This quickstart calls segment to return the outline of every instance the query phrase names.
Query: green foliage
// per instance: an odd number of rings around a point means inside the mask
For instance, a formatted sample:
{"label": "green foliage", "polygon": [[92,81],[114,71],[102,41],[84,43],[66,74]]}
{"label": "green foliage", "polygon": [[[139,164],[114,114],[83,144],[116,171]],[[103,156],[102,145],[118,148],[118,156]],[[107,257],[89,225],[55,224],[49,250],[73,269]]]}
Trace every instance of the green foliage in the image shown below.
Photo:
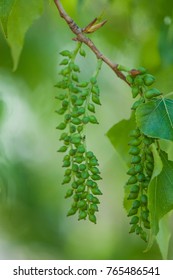
{"label": "green foliage", "polygon": [[136,118],[138,126],[140,126],[142,132],[147,135],[151,137],[162,139],[172,140],[173,142],[173,100],[162,97],[161,99],[156,99],[149,102],[145,104],[141,104],[138,108],[136,112]]}
{"label": "green foliage", "polygon": [[15,0],[0,0],[0,19],[4,33],[6,37],[8,36],[7,29],[8,22],[9,16],[11,12],[13,6],[15,2]]}
{"label": "green foliage", "polygon": [[[132,113],[131,117],[127,120],[123,120],[114,125],[112,128],[110,128],[106,135],[108,135],[107,136],[115,149],[125,162],[129,162],[129,157],[128,155],[129,147],[127,144],[127,140],[131,131],[135,128],[135,116],[133,112]],[[118,138],[117,136],[118,134]]]}
{"label": "green foliage", "polygon": [[168,255],[170,243],[171,233],[171,228],[169,223],[169,219],[170,213],[169,213],[162,218],[159,223],[159,231],[156,237],[156,239],[159,245],[159,248],[163,257],[164,260],[166,260],[170,257]]}
{"label": "green foliage", "polygon": [[33,23],[35,20],[39,18],[43,11],[43,0],[37,0],[39,1],[31,0],[27,6],[25,0],[7,1],[5,1],[1,0],[0,4],[1,10],[1,14],[0,14],[4,32],[5,32],[6,36],[8,35],[7,41],[11,49],[11,52],[13,60],[13,65],[14,63],[13,69],[16,70],[19,58],[23,47],[25,35],[29,28]]}
{"label": "green foliage", "polygon": [[[156,174],[159,173],[158,175],[153,177],[151,182],[149,186],[149,204],[151,216],[152,230],[152,234],[156,236],[159,230],[159,221],[162,217],[173,209],[173,162],[169,160],[166,153],[162,151],[160,151],[160,160],[156,159],[155,160],[155,169],[157,169]],[[160,167],[162,164],[162,170],[158,165],[159,163]]]}
{"label": "green foliage", "polygon": [[60,72],[62,79],[55,86],[59,88],[59,94],[57,97],[61,102],[61,108],[56,112],[59,114],[64,116],[64,120],[57,127],[57,129],[65,131],[61,134],[60,139],[64,143],[57,152],[66,153],[63,159],[63,167],[66,168],[62,184],[71,184],[71,188],[67,190],[65,198],[71,197],[73,198],[73,202],[67,216],[70,216],[78,213],[78,220],[82,220],[88,218],[91,222],[96,223],[96,218],[95,214],[98,210],[97,205],[99,201],[96,196],[102,194],[98,186],[97,181],[101,179],[99,170],[97,166],[99,165],[96,157],[93,152],[87,150],[86,141],[86,135],[85,128],[87,124],[99,124],[95,116],[90,114],[95,112],[95,106],[92,102],[96,103],[96,99],[100,105],[99,92],[99,88],[97,82],[97,77],[101,67],[101,61],[98,61],[98,65],[96,71],[89,82],[87,81],[80,81],[80,67],[75,63],[78,52],[83,57],[85,57],[85,52],[81,47],[81,43],[78,43],[76,49],[72,52],[65,50],[60,53],[64,58],[60,63],[60,65],[65,66]]}

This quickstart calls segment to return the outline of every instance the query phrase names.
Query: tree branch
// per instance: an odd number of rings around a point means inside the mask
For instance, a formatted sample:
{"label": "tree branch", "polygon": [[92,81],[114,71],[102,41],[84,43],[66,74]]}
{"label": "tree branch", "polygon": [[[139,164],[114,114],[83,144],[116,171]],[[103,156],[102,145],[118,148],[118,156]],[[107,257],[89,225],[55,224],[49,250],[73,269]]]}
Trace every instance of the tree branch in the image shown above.
{"label": "tree branch", "polygon": [[56,6],[58,10],[60,15],[66,22],[70,28],[72,32],[76,35],[76,40],[77,40],[87,45],[92,51],[96,56],[99,60],[100,59],[106,63],[114,72],[118,77],[124,81],[129,85],[129,84],[126,80],[126,78],[124,74],[119,70],[118,69],[118,64],[114,63],[108,58],[102,54],[99,50],[89,38],[85,36],[83,32],[81,31],[84,30],[80,28],[66,12],[63,7],[60,1],[61,0],[54,0]]}

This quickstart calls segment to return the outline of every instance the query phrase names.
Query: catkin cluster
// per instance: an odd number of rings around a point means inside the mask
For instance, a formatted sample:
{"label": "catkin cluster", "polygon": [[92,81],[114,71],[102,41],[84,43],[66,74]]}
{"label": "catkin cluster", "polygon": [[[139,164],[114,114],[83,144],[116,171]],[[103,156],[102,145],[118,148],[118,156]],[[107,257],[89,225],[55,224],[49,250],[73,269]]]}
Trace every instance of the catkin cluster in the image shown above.
{"label": "catkin cluster", "polygon": [[153,170],[153,156],[150,150],[150,146],[154,140],[143,135],[137,127],[136,129],[132,130],[130,134],[130,138],[129,145],[130,146],[129,153],[131,156],[131,166],[127,173],[130,176],[126,184],[129,186],[129,194],[127,199],[132,201],[131,207],[128,213],[128,216],[131,217],[130,224],[131,224],[130,233],[134,232],[138,235],[144,240],[147,241],[147,234],[144,229],[150,229],[149,213],[148,204],[148,199],[147,194],[148,186],[150,182]]}
{"label": "catkin cluster", "polygon": [[99,200],[97,196],[102,194],[100,190],[97,182],[101,179],[98,160],[93,152],[87,149],[85,128],[87,124],[98,124],[97,118],[95,116],[95,106],[100,105],[99,88],[97,82],[97,78],[101,65],[100,61],[98,64],[97,70],[90,80],[81,82],[79,78],[80,69],[75,61],[78,53],[85,58],[85,51],[81,48],[81,44],[79,43],[73,53],[67,50],[61,52],[60,54],[64,57],[60,64],[64,67],[59,74],[61,75],[62,79],[56,85],[60,90],[60,92],[56,98],[60,100],[61,106],[57,111],[58,115],[63,115],[63,121],[56,128],[62,131],[60,138],[62,145],[57,152],[64,153],[63,162],[63,168],[65,169],[64,178],[62,184],[70,184],[70,188],[66,192],[65,198],[72,197],[73,201],[70,209],[68,212],[67,217],[78,213],[78,220],[86,219],[88,217],[91,222],[96,223],[96,218],[95,213],[98,209]]}
{"label": "catkin cluster", "polygon": [[156,98],[161,95],[161,93],[157,88],[151,87],[150,86],[155,82],[155,78],[153,75],[146,73],[146,69],[142,67],[141,67],[137,70],[131,70],[129,74],[126,77],[127,82],[130,84],[132,92],[132,97],[135,98],[138,96],[140,98],[133,104],[132,109],[132,110],[136,110],[139,105],[146,102]]}
{"label": "catkin cluster", "polygon": [[[147,241],[147,234],[146,229],[150,229],[150,213],[148,207],[148,197],[147,192],[148,188],[152,175],[154,167],[154,162],[153,155],[150,148],[151,144],[158,141],[156,139],[148,137],[142,133],[138,127],[130,132],[130,136],[129,147],[130,145],[129,153],[131,157],[131,166],[127,173],[130,177],[127,182],[129,193],[127,199],[132,201],[128,216],[131,217],[130,224],[131,224],[130,233],[135,233],[141,237],[145,241]],[[133,99],[139,96],[139,99],[132,105],[132,110],[136,110],[140,104],[145,103],[151,100],[156,98],[162,94],[158,89],[149,87],[154,83],[155,79],[152,75],[146,73],[145,68],[141,68],[136,71],[132,70],[126,77],[127,80],[131,86]]]}

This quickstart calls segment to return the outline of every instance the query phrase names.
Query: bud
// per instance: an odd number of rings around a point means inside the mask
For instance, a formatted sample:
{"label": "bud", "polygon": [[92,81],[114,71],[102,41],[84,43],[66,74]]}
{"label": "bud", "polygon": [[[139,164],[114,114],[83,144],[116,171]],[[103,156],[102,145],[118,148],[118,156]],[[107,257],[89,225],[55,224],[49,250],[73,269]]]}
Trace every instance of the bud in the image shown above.
{"label": "bud", "polygon": [[139,220],[139,217],[137,216],[133,216],[130,222],[130,224],[137,224]]}
{"label": "bud", "polygon": [[79,214],[78,220],[81,220],[86,218],[87,216],[87,212],[85,211],[80,211]]}
{"label": "bud", "polygon": [[96,216],[93,214],[89,214],[89,220],[94,223],[96,224]]}
{"label": "bud", "polygon": [[132,146],[129,151],[129,154],[134,155],[138,155],[140,153],[140,149],[138,147]]}
{"label": "bud", "polygon": [[148,86],[152,85],[155,81],[155,77],[149,74],[146,74],[144,77],[144,83],[147,87]]}
{"label": "bud", "polygon": [[150,99],[161,95],[161,93],[158,89],[154,88],[150,89],[145,92],[145,97],[148,99]]}
{"label": "bud", "polygon": [[68,59],[63,59],[60,63],[60,65],[67,65],[69,61]]}
{"label": "bud", "polygon": [[72,208],[68,211],[67,216],[69,216],[73,215],[77,212],[77,208]]}
{"label": "bud", "polygon": [[139,208],[141,203],[140,202],[139,200],[135,200],[132,205],[132,207],[133,209],[138,208]]}
{"label": "bud", "polygon": [[86,55],[86,51],[85,53],[84,49],[80,49],[79,53],[80,53],[81,56],[85,57]]}
{"label": "bud", "polygon": [[67,190],[65,197],[66,198],[71,197],[73,195],[73,191],[74,190],[71,189]]}
{"label": "bud", "polygon": [[127,182],[127,185],[134,184],[137,182],[137,177],[135,176],[131,176]]}
{"label": "bud", "polygon": [[68,148],[67,146],[63,146],[57,151],[60,152],[66,152]]}
{"label": "bud", "polygon": [[63,56],[68,56],[70,59],[72,56],[72,55],[70,51],[66,50],[63,51],[59,53]]}
{"label": "bud", "polygon": [[95,104],[100,105],[101,105],[99,97],[95,94],[92,94],[92,100]]}
{"label": "bud", "polygon": [[95,113],[95,106],[93,104],[89,103],[88,106],[88,110],[94,113]]}

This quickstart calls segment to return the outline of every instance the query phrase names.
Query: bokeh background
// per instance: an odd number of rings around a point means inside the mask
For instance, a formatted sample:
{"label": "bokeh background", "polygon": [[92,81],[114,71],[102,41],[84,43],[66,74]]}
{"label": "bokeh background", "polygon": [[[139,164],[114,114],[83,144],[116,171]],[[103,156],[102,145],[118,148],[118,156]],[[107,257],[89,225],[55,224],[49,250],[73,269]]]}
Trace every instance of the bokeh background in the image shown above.
{"label": "bokeh background", "polygon": [[[64,200],[66,186],[60,185],[63,177],[62,162],[62,156],[56,152],[59,146],[59,133],[55,128],[60,121],[60,117],[55,112],[59,105],[55,98],[57,90],[53,85],[58,81],[59,63],[60,59],[59,52],[65,49],[73,49],[75,45],[74,36],[59,15],[53,1],[45,1],[44,13],[32,26],[27,33],[23,49],[17,70],[12,72],[13,64],[8,44],[1,33],[0,38],[0,259],[162,259],[159,249],[156,243],[149,252],[144,253],[145,243],[134,236],[128,234],[129,226],[129,221],[123,208],[123,186],[127,179],[126,174],[126,167],[120,156],[116,153],[105,134],[117,121],[129,117],[132,100],[129,87],[116,77],[114,73],[104,64],[99,77],[101,93],[102,106],[97,109],[97,115],[101,125],[88,128],[87,146],[95,152],[99,160],[103,179],[100,184],[103,194],[97,220],[97,226],[85,220],[78,222],[76,217],[65,217],[71,200]],[[114,61],[132,68],[143,66],[157,78],[156,86],[165,93],[173,91],[173,8],[171,0],[144,1],[132,0],[120,1],[97,0],[93,1],[61,0],[67,11],[82,28],[104,11],[103,18],[108,20],[107,24],[101,29],[90,37],[104,54]],[[96,61],[95,56],[86,48],[87,58],[80,61],[81,68],[85,77],[90,77],[95,69]],[[168,259],[172,259],[173,254],[172,250],[173,238],[171,239]]]}

